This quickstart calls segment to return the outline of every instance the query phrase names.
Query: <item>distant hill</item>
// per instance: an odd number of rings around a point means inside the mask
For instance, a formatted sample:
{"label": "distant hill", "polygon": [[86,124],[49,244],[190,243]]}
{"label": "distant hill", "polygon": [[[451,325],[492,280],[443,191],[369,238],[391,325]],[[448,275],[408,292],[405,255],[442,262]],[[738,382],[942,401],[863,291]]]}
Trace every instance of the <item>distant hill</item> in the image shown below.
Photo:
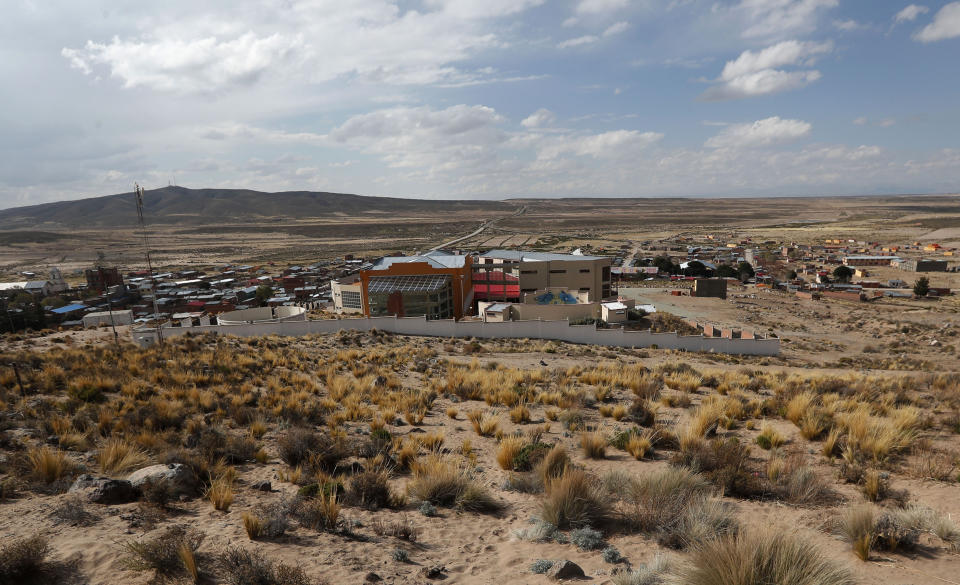
{"label": "distant hill", "polygon": [[[237,189],[193,189],[171,186],[144,192],[145,214],[149,224],[207,225],[213,223],[262,221],[277,218],[302,218],[325,217],[333,214],[351,216],[368,214],[427,213],[431,214],[482,209],[510,211],[516,207],[506,202],[408,199],[321,192],[296,191],[272,193]],[[132,192],[120,194],[0,210],[0,228],[111,227],[124,227],[137,225],[135,197]]]}

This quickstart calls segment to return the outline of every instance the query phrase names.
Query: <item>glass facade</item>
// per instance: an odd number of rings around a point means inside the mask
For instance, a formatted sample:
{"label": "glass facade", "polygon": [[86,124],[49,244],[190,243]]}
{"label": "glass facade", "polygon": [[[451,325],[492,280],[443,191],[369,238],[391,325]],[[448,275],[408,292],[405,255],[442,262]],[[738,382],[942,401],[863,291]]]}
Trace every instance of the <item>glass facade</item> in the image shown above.
{"label": "glass facade", "polygon": [[430,275],[428,276],[409,276],[375,277],[370,279],[369,288],[369,307],[371,316],[386,316],[390,315],[409,316],[426,316],[431,319],[454,318],[453,296],[450,275]]}

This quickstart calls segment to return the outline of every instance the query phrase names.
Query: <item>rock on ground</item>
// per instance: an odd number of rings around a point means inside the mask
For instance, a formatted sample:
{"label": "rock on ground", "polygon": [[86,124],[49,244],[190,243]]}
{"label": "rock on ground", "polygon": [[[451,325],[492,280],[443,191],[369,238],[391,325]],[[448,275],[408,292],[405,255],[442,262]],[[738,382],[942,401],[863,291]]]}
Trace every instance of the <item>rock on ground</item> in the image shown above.
{"label": "rock on ground", "polygon": [[84,496],[89,502],[108,505],[128,503],[136,500],[139,496],[139,491],[129,480],[121,480],[102,477],[95,477],[89,474],[83,474],[77,478],[69,490],[70,493],[78,493]]}
{"label": "rock on ground", "polygon": [[130,474],[127,479],[135,487],[139,489],[145,482],[166,482],[177,495],[195,495],[197,488],[197,479],[191,469],[182,464],[174,463],[172,464],[161,464],[145,467]]}
{"label": "rock on ground", "polygon": [[557,562],[547,571],[547,576],[556,580],[580,578],[584,578],[585,574],[580,566],[568,560],[562,560]]}

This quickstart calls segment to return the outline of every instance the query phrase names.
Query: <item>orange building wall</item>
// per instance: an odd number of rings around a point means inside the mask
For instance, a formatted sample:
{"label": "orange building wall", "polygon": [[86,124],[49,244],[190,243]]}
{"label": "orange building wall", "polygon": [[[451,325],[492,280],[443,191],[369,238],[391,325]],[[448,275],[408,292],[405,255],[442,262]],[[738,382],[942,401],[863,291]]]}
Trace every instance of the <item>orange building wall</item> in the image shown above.
{"label": "orange building wall", "polygon": [[465,304],[472,290],[472,260],[471,256],[466,256],[464,266],[460,268],[436,268],[426,262],[396,263],[385,270],[366,270],[359,273],[363,288],[362,298],[364,315],[370,316],[369,298],[369,283],[371,277],[394,276],[441,275],[450,275],[453,295],[454,315],[457,320],[465,316]]}

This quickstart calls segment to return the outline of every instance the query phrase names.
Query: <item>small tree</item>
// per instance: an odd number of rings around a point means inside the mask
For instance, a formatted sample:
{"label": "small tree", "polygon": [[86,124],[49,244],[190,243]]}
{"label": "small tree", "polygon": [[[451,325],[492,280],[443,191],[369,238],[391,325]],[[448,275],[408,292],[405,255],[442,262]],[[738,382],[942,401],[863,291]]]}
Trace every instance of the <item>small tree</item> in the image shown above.
{"label": "small tree", "polygon": [[267,300],[273,296],[273,289],[268,285],[264,284],[258,286],[255,293],[255,297],[257,302],[260,306],[264,305]]}
{"label": "small tree", "polygon": [[717,267],[716,276],[723,278],[732,277],[737,277],[738,273],[736,269],[728,264],[722,264]]}
{"label": "small tree", "polygon": [[852,269],[845,265],[841,265],[833,270],[833,276],[838,282],[842,282],[844,283],[849,282],[854,273]]}
{"label": "small tree", "polygon": [[915,296],[920,297],[924,297],[928,294],[930,289],[928,277],[922,276],[916,280],[913,286],[913,292]]}
{"label": "small tree", "polygon": [[702,263],[698,261],[694,260],[695,261],[690,261],[685,269],[683,269],[683,274],[686,276],[700,277],[708,275],[708,270],[706,266]]}
{"label": "small tree", "polygon": [[745,261],[741,261],[738,265],[737,269],[738,275],[741,281],[745,282],[751,278],[755,277],[755,271],[751,264]]}
{"label": "small tree", "polygon": [[657,267],[661,273],[671,274],[675,274],[679,272],[679,266],[673,262],[671,258],[665,255],[657,256],[653,261],[653,265]]}

